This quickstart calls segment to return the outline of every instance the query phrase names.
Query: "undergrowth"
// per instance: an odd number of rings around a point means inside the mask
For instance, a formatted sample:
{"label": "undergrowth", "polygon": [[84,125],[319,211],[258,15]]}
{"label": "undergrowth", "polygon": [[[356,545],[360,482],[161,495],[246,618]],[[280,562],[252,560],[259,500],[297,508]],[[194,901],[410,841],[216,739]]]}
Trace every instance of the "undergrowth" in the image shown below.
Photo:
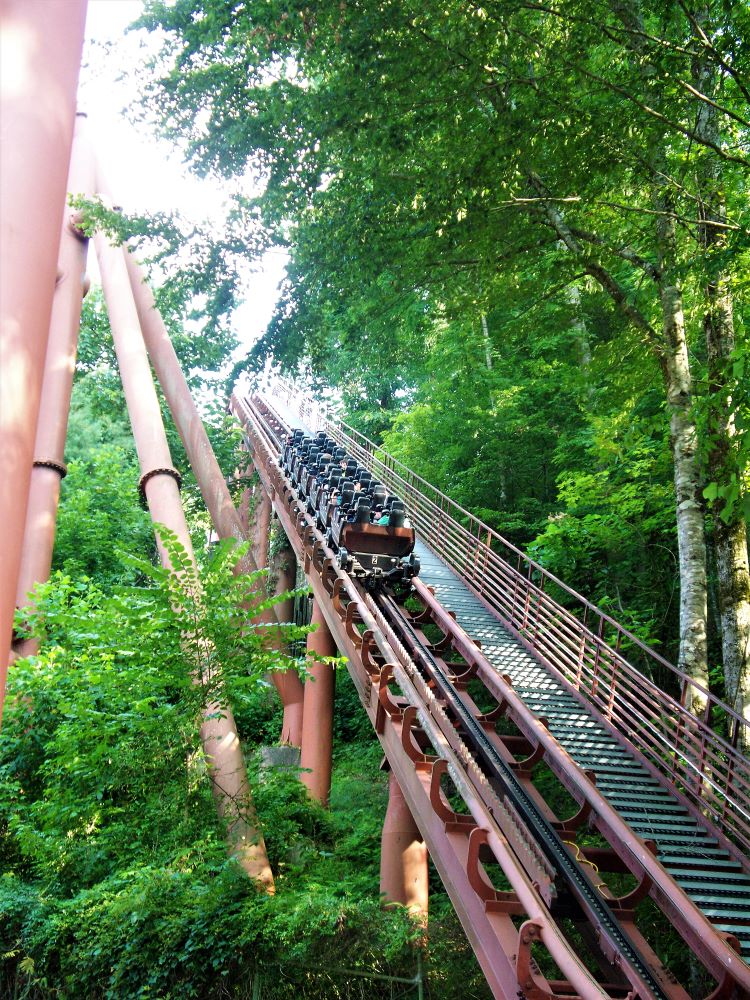
{"label": "undergrowth", "polygon": [[[136,567],[146,585],[105,592],[89,581],[75,583],[60,573],[39,592],[31,627],[44,635],[42,653],[13,665],[0,744],[0,995],[25,1000],[66,1000],[150,997],[189,998],[250,997],[259,1000],[416,996],[418,929],[402,907],[384,908],[378,895],[380,835],[387,797],[387,776],[380,768],[382,753],[345,671],[337,672],[335,768],[330,811],[309,800],[294,771],[260,769],[259,746],[279,739],[281,711],[265,671],[278,664],[251,628],[239,627],[237,586],[251,603],[259,601],[246,591],[255,581],[233,582],[230,557],[222,549],[202,576],[201,609],[210,623],[212,669],[223,685],[207,692],[195,682],[184,618],[185,600],[162,571],[141,563]],[[224,833],[213,803],[197,729],[206,699],[230,693],[251,776],[253,792],[276,882],[275,896],[259,893],[226,852]],[[438,888],[434,898],[423,995],[436,998],[489,997],[483,977],[446,899]],[[289,660],[284,667],[304,670],[304,663]],[[195,652],[206,645],[191,633]]]}

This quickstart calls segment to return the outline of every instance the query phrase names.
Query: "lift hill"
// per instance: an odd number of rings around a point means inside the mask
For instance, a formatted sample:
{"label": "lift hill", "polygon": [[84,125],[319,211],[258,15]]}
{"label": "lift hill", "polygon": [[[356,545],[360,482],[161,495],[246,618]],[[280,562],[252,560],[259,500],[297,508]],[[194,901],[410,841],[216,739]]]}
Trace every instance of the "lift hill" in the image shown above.
{"label": "lift hill", "polygon": [[[351,674],[422,835],[496,996],[595,996],[688,997],[684,987],[673,982],[636,926],[634,906],[649,894],[718,983],[712,997],[750,996],[750,763],[740,750],[747,735],[744,721],[705,691],[706,715],[698,720],[685,709],[690,679],[496,533],[283,379],[275,379],[253,392],[235,394],[231,407],[242,423],[252,458]],[[399,608],[396,616],[337,567],[332,554],[279,469],[279,454],[293,426],[324,431],[402,500],[419,533],[422,570],[413,587],[422,612]],[[565,853],[584,879],[593,880],[615,918],[612,925],[565,905],[549,852],[482,763],[446,698],[418,665],[427,658],[439,661],[491,742],[566,845]],[[531,782],[533,767],[543,760],[579,804],[577,815],[558,821]],[[592,942],[604,973],[595,979],[580,963],[562,929],[570,918]],[[646,670],[670,674],[683,698],[673,699],[625,658],[624,649],[639,657]],[[637,888],[616,900],[595,872],[633,873]],[[561,981],[545,981],[533,959],[542,943],[560,969]],[[467,690],[478,678],[497,708],[488,714],[473,702]],[[466,811],[454,812],[440,783],[447,770]],[[596,830],[608,846],[586,847],[574,841],[584,824]],[[509,889],[494,889],[487,873],[499,865]],[[729,737],[718,736],[709,722],[721,713]],[[437,624],[443,639],[429,643],[422,628]]]}

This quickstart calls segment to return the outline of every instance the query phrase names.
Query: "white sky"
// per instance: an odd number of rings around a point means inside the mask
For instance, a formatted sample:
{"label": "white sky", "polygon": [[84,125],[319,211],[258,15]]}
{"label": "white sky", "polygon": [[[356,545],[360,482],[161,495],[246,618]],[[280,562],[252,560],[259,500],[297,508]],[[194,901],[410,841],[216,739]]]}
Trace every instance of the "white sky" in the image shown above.
{"label": "white sky", "polygon": [[[198,222],[222,217],[222,203],[230,187],[212,179],[200,179],[189,173],[178,150],[153,136],[145,124],[127,121],[122,112],[137,94],[137,67],[154,47],[155,39],[144,32],[126,32],[126,27],[136,19],[143,7],[142,0],[89,0],[86,27],[86,42],[80,79],[78,105],[88,116],[90,133],[107,172],[112,193],[127,212],[179,212],[184,218]],[[243,347],[236,354],[240,357],[264,330],[270,318],[277,295],[277,286],[283,276],[286,259],[282,252],[269,253],[256,271],[245,275],[245,302],[235,313],[233,325]],[[252,190],[252,179],[244,181],[245,194]]]}

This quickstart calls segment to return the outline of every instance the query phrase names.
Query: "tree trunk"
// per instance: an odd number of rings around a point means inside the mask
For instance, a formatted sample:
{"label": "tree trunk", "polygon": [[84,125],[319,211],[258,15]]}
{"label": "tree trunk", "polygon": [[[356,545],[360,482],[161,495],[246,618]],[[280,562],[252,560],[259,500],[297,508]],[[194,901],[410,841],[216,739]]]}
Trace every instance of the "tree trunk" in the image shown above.
{"label": "tree trunk", "polygon": [[585,395],[588,403],[592,403],[596,391],[591,376],[592,356],[591,341],[585,318],[581,310],[581,292],[578,284],[574,284],[568,289],[567,298],[575,313],[572,328],[578,359],[579,368],[581,372]]}
{"label": "tree trunk", "polygon": [[[555,205],[550,202],[543,205],[543,212],[565,246],[580,259],[587,273],[596,279],[626,317],[644,332],[661,365],[670,420],[670,431],[674,470],[680,582],[680,641],[678,667],[703,687],[708,687],[707,650],[707,588],[706,553],[697,430],[692,412],[691,382],[681,290],[675,278],[675,230],[670,203],[671,194],[655,168],[652,199],[659,213],[656,217],[656,239],[660,268],[652,275],[657,285],[662,315],[662,330],[657,332],[638,309],[631,304],[623,288],[600,261],[587,254]],[[697,715],[705,706],[705,696],[693,688],[686,703]],[[530,174],[529,179],[537,194],[545,195],[544,185],[536,174]]]}
{"label": "tree trunk", "polygon": [[[704,687],[708,688],[707,641],[707,560],[697,428],[692,410],[692,390],[681,286],[678,282],[674,190],[670,184],[665,152],[668,136],[660,135],[652,141],[647,157],[659,267],[656,279],[662,316],[662,368],[670,417],[670,435],[674,469],[680,578],[680,645],[678,667]],[[653,67],[649,64],[645,40],[647,36],[638,0],[610,0],[611,9],[629,31],[627,44],[644,91],[651,85]],[[687,695],[686,706],[699,715],[707,703],[704,695],[693,688]]]}
{"label": "tree trunk", "polygon": [[[709,469],[711,480],[720,487],[735,483],[738,501],[741,484],[735,444],[736,431],[729,370],[735,343],[732,291],[728,275],[712,267],[711,254],[721,250],[725,240],[726,211],[721,162],[716,156],[708,155],[697,175],[700,224],[698,228],[698,241],[705,253],[708,274],[703,291],[705,301],[703,323],[707,350],[710,412]],[[750,572],[746,521],[740,503],[729,504],[721,511],[718,499],[714,501],[716,552],[723,662],[726,700],[741,715],[750,720]],[[698,137],[719,147],[722,140],[716,108],[707,102],[698,101],[695,130]],[[718,71],[707,61],[695,58],[692,77],[699,92],[710,97],[717,91]],[[710,30],[708,12],[704,11],[698,18]]]}
{"label": "tree trunk", "polygon": [[480,316],[482,333],[482,339],[485,355],[485,363],[488,370],[492,370],[492,347],[486,315],[483,311]]}
{"label": "tree trunk", "polygon": [[[704,687],[708,688],[707,649],[707,588],[706,553],[696,426],[691,411],[691,383],[680,290],[677,286],[664,283],[660,291],[665,339],[663,365],[667,402],[670,414],[670,437],[673,457],[680,578],[680,625],[679,668]],[[698,715],[705,707],[705,696],[693,688],[686,705]]]}

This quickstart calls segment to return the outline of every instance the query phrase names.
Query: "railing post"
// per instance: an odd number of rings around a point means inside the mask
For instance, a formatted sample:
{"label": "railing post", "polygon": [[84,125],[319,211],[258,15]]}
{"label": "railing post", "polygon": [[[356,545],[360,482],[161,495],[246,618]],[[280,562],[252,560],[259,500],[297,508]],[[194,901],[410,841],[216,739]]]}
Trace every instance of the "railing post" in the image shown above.
{"label": "railing post", "polygon": [[599,677],[599,668],[601,657],[601,649],[604,619],[600,615],[596,639],[593,673],[591,689],[591,697],[595,699],[598,695]]}
{"label": "railing post", "polygon": [[612,720],[616,686],[617,666],[617,659],[613,659],[611,662],[611,674],[610,687],[606,712],[606,718],[611,721]]}
{"label": "railing post", "polygon": [[[697,797],[704,801],[706,797],[705,791],[706,785],[704,780],[707,755],[707,742],[705,729],[702,726],[699,732],[699,751],[697,765],[698,776],[697,781]],[[710,700],[707,701],[702,720],[704,726],[710,728],[710,718],[712,706]]]}
{"label": "railing post", "polygon": [[683,716],[679,716],[677,722],[674,735],[673,746],[673,751],[670,772],[670,776],[673,782],[676,780],[677,772],[677,764],[679,749],[684,736],[683,723]]}
{"label": "railing post", "polygon": [[479,565],[481,553],[481,526],[479,522],[477,522],[476,529],[476,536],[474,540],[474,549],[473,568],[474,580],[478,583],[481,577],[479,569]]}
{"label": "railing post", "polygon": [[734,758],[730,758],[724,785],[722,799],[721,817],[722,823],[725,823],[727,818],[729,800],[728,795],[729,790],[732,786],[733,778],[734,777],[735,763]]}
{"label": "railing post", "polygon": [[586,632],[584,628],[581,631],[578,661],[575,686],[577,690],[580,690],[581,685],[586,644]]}
{"label": "railing post", "polygon": [[526,631],[528,624],[528,619],[530,600],[530,588],[527,580],[527,586],[526,586],[522,621],[519,626],[519,630],[522,632]]}
{"label": "railing post", "polygon": [[534,620],[533,643],[536,647],[539,633],[540,617],[541,608],[544,601],[544,594],[536,587],[535,594],[536,610]]}
{"label": "railing post", "polygon": [[612,672],[610,684],[610,690],[606,714],[608,719],[612,720],[617,687],[618,673],[618,669],[622,662],[621,658],[619,654],[622,636],[622,633],[618,626],[617,639],[614,648],[614,654],[611,660],[611,670]]}
{"label": "railing post", "polygon": [[518,621],[517,613],[519,584],[520,574],[520,559],[517,559],[517,566],[513,576],[514,581],[513,590],[511,597],[511,605],[510,620],[511,624],[516,624]]}

